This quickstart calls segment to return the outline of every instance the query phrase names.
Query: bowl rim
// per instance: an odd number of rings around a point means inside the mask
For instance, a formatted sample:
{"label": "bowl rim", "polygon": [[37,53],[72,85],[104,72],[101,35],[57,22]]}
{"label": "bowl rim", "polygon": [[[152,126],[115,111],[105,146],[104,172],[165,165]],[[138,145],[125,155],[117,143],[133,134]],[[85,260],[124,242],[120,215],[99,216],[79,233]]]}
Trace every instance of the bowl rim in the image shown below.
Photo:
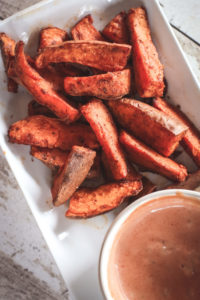
{"label": "bowl rim", "polygon": [[200,192],[191,190],[183,189],[168,189],[154,192],[144,196],[138,199],[129,205],[124,209],[120,213],[114,220],[108,230],[104,238],[101,249],[99,259],[98,271],[99,281],[101,289],[104,299],[109,300],[116,300],[112,296],[109,290],[107,276],[107,267],[110,251],[116,236],[121,226],[125,222],[132,212],[146,203],[153,201],[161,197],[169,196],[174,195],[181,193],[185,196],[193,197],[200,201]]}

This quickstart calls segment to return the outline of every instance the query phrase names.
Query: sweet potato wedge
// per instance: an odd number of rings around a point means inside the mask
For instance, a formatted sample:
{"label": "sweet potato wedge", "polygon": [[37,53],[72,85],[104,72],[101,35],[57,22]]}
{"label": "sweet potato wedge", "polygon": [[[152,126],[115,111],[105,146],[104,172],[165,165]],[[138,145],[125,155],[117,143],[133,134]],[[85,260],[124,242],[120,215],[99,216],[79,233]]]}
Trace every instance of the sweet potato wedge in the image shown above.
{"label": "sweet potato wedge", "polygon": [[46,80],[40,76],[38,72],[31,67],[28,63],[24,53],[24,46],[23,42],[18,42],[16,47],[15,66],[16,73],[22,83],[33,96],[36,101],[42,105],[46,106],[55,113],[55,115],[67,123],[73,122],[78,119],[80,115],[78,110],[69,103],[68,104],[67,99],[60,95],[53,89],[51,84]]}
{"label": "sweet potato wedge", "polygon": [[136,89],[138,93],[141,97],[149,97],[162,96],[165,85],[163,80],[164,76],[163,71],[163,66],[159,60],[158,54],[154,45],[151,38],[149,26],[147,19],[146,12],[143,8],[139,7],[140,8],[131,9],[128,14],[128,25],[133,48],[132,49],[133,67],[135,71],[135,81]]}
{"label": "sweet potato wedge", "polygon": [[[110,164],[109,164],[106,156],[104,151],[102,151],[101,156],[101,160],[103,164],[103,168],[105,177],[109,182],[113,182],[115,180],[113,176],[110,168]],[[142,176],[139,172],[137,172],[133,166],[127,163],[127,175],[125,179],[125,180],[132,181],[139,180],[143,177]]]}
{"label": "sweet potato wedge", "polygon": [[[43,148],[35,146],[31,146],[31,149],[30,154],[34,157],[42,162],[46,165],[53,170],[58,170],[58,168],[63,168],[64,165],[68,157],[69,153],[70,152],[65,151],[55,148],[56,149]],[[96,153],[96,157],[95,158],[92,166],[90,170],[87,175],[87,179],[94,179],[99,177],[100,175],[100,157],[98,153]]]}
{"label": "sweet potato wedge", "polygon": [[55,206],[59,206],[67,201],[79,187],[86,177],[94,161],[95,155],[96,157],[96,152],[90,149],[78,146],[73,146],[71,151],[62,169],[59,173],[55,178],[52,187],[52,191],[53,201]]}
{"label": "sweet potato wedge", "polygon": [[83,18],[73,27],[71,31],[71,35],[73,40],[95,40],[104,41],[104,39],[103,37],[98,30],[94,27],[93,23],[93,19],[91,15],[89,14]]}
{"label": "sweet potato wedge", "polygon": [[95,188],[81,188],[75,192],[73,196],[71,197],[69,207],[66,213],[66,217],[74,217],[85,218],[95,216],[101,214],[105,212],[113,209],[120,205],[126,198],[131,196],[136,195],[141,191],[142,187],[142,183],[139,179],[138,181],[126,181],[106,184]]}
{"label": "sweet potato wedge", "polygon": [[122,11],[111,20],[105,27],[102,32],[103,36],[104,36],[109,40],[112,42],[124,44],[129,44],[129,35],[128,28],[126,22],[127,15],[126,12]]}
{"label": "sweet potato wedge", "polygon": [[94,98],[87,104],[82,106],[81,109],[82,114],[89,123],[105,153],[109,164],[110,164],[110,168],[114,178],[117,180],[124,179],[127,175],[127,168],[125,158],[119,143],[117,130],[114,123],[111,115],[107,108],[102,101]]}
{"label": "sweet potato wedge", "polygon": [[67,41],[60,45],[47,48],[43,49],[36,59],[36,64],[37,68],[43,68],[52,63],[67,62],[76,63],[87,66],[92,67],[104,71],[118,71],[124,69],[127,63],[131,50],[131,46],[124,44],[118,44],[99,41]]}
{"label": "sweet potato wedge", "polygon": [[176,119],[182,124],[189,127],[186,133],[183,137],[181,141],[181,144],[186,151],[192,158],[199,168],[200,166],[200,133],[199,131],[183,112],[182,112],[176,107],[167,103],[164,99],[158,97],[156,98],[155,98],[153,102],[153,106],[170,116]]}
{"label": "sweet potato wedge", "polygon": [[188,175],[187,179],[183,182],[174,184],[172,184],[166,187],[166,189],[183,189],[194,190],[200,186],[200,169],[195,172]]}
{"label": "sweet potato wedge", "polygon": [[41,161],[46,165],[52,169],[56,169],[64,166],[64,164],[68,158],[69,152],[58,149],[57,148],[53,149],[43,148],[35,146],[31,146],[31,149],[30,154],[37,159]]}
{"label": "sweet potato wedge", "polygon": [[7,35],[4,33],[0,33],[0,44],[2,55],[4,65],[7,76],[8,77],[7,84],[8,91],[11,92],[16,93],[18,89],[18,85],[16,81],[11,77],[8,75],[8,71],[11,63],[14,61],[15,51],[16,42]]}
{"label": "sweet potato wedge", "polygon": [[147,104],[137,100],[129,99],[124,98],[116,102],[114,101],[109,101],[108,103],[111,110],[113,114],[118,121],[124,128],[128,130],[138,138],[154,149],[161,154],[168,157],[172,154],[178,145],[180,140],[182,139],[188,128],[187,126],[181,123],[176,119],[175,119]]}
{"label": "sweet potato wedge", "polygon": [[78,145],[87,147],[93,149],[99,148],[99,145],[94,134],[88,125],[83,124],[79,123],[71,124],[67,125],[60,120],[39,115],[35,115],[19,121],[15,123],[10,126],[8,134],[10,142],[14,143],[31,145],[46,148],[58,148],[62,150],[70,150],[73,145]]}
{"label": "sweet potato wedge", "polygon": [[133,163],[143,166],[151,171],[162,175],[172,180],[181,182],[185,180],[187,176],[187,169],[183,165],[179,164],[168,158],[162,156],[141,142],[135,138],[124,131],[122,131],[120,135],[120,142],[124,147],[128,154],[129,158]]}
{"label": "sweet potato wedge", "polygon": [[33,100],[29,102],[28,107],[28,116],[39,115],[43,115],[49,117],[56,118],[56,117],[51,110],[50,110],[45,106],[43,106],[34,100]]}
{"label": "sweet potato wedge", "polygon": [[66,31],[56,27],[45,27],[47,28],[43,28],[40,32],[39,43],[38,51],[39,51],[44,48],[60,44],[67,40],[68,40],[68,35]]}
{"label": "sweet potato wedge", "polygon": [[66,77],[64,81],[64,87],[67,94],[74,96],[92,96],[106,100],[114,100],[122,98],[125,95],[129,94],[131,86],[131,73],[130,69],[125,69],[125,70],[113,72],[109,72],[105,74],[96,75],[85,77]]}

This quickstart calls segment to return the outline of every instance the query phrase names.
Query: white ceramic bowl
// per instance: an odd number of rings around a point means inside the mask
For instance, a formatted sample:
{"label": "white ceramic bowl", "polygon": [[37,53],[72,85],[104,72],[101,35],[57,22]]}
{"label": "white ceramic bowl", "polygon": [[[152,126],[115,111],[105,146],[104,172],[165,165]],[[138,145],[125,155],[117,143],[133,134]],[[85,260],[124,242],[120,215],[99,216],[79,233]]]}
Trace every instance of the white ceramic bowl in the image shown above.
{"label": "white ceramic bowl", "polygon": [[164,190],[152,193],[145,196],[137,200],[130,205],[122,211],[114,221],[111,226],[105,237],[102,247],[100,256],[99,265],[99,278],[102,291],[105,299],[108,300],[116,300],[111,295],[108,285],[108,263],[112,246],[116,236],[123,224],[127,219],[135,210],[136,208],[140,207],[144,204],[165,196],[176,195],[176,193],[181,193],[186,196],[193,197],[200,201],[200,194],[199,192],[181,189],[170,189],[168,190]]}

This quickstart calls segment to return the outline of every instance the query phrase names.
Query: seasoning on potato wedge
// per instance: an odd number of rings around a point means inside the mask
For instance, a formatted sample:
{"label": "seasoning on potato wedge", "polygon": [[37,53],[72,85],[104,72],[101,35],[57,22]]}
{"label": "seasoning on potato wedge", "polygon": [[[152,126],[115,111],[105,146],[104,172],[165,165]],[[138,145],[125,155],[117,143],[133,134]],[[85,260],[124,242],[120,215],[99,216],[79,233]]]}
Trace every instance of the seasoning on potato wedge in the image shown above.
{"label": "seasoning on potato wedge", "polygon": [[115,100],[119,99],[128,94],[129,94],[131,86],[131,73],[130,69],[125,69],[121,71],[111,72],[104,74],[102,74],[84,77],[66,77],[64,81],[64,87],[67,94],[74,96],[91,96],[106,100]]}
{"label": "seasoning on potato wedge", "polygon": [[83,18],[73,27],[71,31],[71,35],[73,40],[96,40],[103,41],[105,40],[99,31],[94,27],[93,23],[93,19],[91,15],[89,14]]}
{"label": "seasoning on potato wedge", "polygon": [[116,71],[123,70],[127,63],[131,50],[131,45],[111,43],[100,41],[67,41],[62,44],[58,46],[54,46],[43,49],[38,55],[36,59],[36,64],[37,68],[43,68],[52,63],[66,62],[75,63],[98,69],[104,71]]}
{"label": "seasoning on potato wedge", "polygon": [[99,145],[97,141],[96,137],[90,127],[87,125],[79,123],[71,124],[67,125],[63,122],[57,119],[39,115],[31,116],[23,120],[18,121],[10,126],[8,134],[10,142],[14,143],[30,145],[48,148],[58,148],[62,150],[70,150],[73,145],[78,145],[87,147],[93,149],[99,148]]}
{"label": "seasoning on potato wedge", "polygon": [[173,118],[149,105],[140,101],[124,98],[116,102],[112,100],[108,102],[109,107],[115,117],[121,125],[123,127],[131,132],[131,133],[161,154],[168,157],[172,154],[185,134],[188,128],[185,124],[180,123],[177,119]]}
{"label": "seasoning on potato wedge", "polygon": [[148,97],[163,96],[164,86],[165,88],[164,81],[163,66],[160,61],[158,55],[157,51],[152,41],[148,22],[146,12],[144,8],[139,7],[130,9],[127,20],[132,44],[132,53],[133,67],[135,71],[135,81],[136,89],[139,95],[144,98]]}
{"label": "seasoning on potato wedge", "polygon": [[96,188],[81,188],[75,192],[73,196],[71,197],[69,207],[66,213],[66,217],[85,218],[95,216],[111,210],[115,208],[121,204],[126,198],[131,196],[136,195],[142,190],[142,183],[140,179],[135,181],[125,181],[106,184],[100,186]]}
{"label": "seasoning on potato wedge", "polygon": [[135,138],[124,131],[122,131],[120,135],[120,141],[129,155],[129,158],[132,162],[145,167],[152,171],[162,175],[172,180],[181,182],[185,180],[187,176],[187,170],[184,165],[179,164],[174,161],[159,154]]}
{"label": "seasoning on potato wedge", "polygon": [[127,174],[127,167],[125,159],[123,152],[119,143],[117,130],[111,115],[107,108],[101,100],[93,98],[90,102],[86,104],[81,107],[81,111],[83,115],[89,123],[104,151],[108,161],[113,176],[116,180],[120,180],[126,178]]}
{"label": "seasoning on potato wedge", "polygon": [[188,126],[188,129],[183,137],[181,141],[181,144],[185,150],[191,157],[197,165],[199,168],[200,166],[200,133],[199,131],[184,113],[182,112],[176,107],[167,103],[164,99],[157,97],[153,102],[153,106],[161,111],[174,118],[184,126]]}

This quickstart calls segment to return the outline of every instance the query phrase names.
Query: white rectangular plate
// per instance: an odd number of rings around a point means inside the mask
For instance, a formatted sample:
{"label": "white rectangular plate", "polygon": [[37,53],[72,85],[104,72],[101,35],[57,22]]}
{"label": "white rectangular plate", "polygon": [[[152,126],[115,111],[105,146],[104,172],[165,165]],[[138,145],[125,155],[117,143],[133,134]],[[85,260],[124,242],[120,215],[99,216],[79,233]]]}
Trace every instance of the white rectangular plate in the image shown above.
{"label": "white rectangular plate", "polygon": [[[31,209],[69,289],[70,299],[93,300],[103,299],[101,293],[98,281],[98,261],[101,245],[106,232],[112,221],[119,211],[118,209],[110,213],[86,220],[69,220],[64,217],[65,207],[53,208],[51,202],[50,186],[51,178],[50,171],[38,161],[32,159],[29,155],[29,147],[20,145],[8,144],[7,131],[10,124],[25,117],[27,113],[27,104],[32,98],[22,87],[16,95],[7,92],[6,81],[2,59],[0,59],[0,144],[5,155]],[[39,28],[50,25],[54,25],[68,30],[75,22],[88,13],[92,13],[97,28],[102,29],[107,22],[115,15],[122,10],[127,10],[132,7],[141,5],[145,6],[147,10],[153,38],[165,68],[165,75],[169,85],[168,93],[173,103],[180,104],[182,109],[200,129],[199,107],[199,89],[198,84],[190,69],[178,44],[159,7],[158,3],[154,0],[126,0],[122,1],[116,0],[74,0],[68,1],[60,0],[45,1],[12,16],[0,23],[0,31],[5,32],[13,38],[17,40],[21,39],[28,43],[27,48],[28,53],[36,51]],[[184,153],[179,159],[191,169],[195,167]],[[167,183],[159,176],[151,175],[152,180],[161,183]]]}

